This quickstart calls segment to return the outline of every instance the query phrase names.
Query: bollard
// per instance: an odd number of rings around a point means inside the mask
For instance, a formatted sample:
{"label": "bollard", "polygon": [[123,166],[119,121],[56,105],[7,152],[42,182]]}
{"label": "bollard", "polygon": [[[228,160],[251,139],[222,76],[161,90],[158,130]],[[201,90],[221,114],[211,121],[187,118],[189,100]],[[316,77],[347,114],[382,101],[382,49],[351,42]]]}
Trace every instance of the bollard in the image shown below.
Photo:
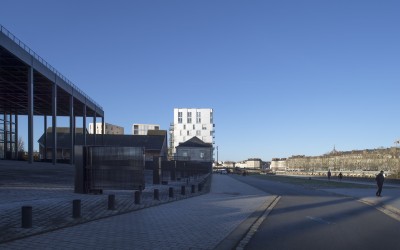
{"label": "bollard", "polygon": [[114,194],[110,194],[108,197],[108,210],[114,210],[115,208],[115,196]]}
{"label": "bollard", "polygon": [[140,191],[135,191],[134,198],[134,203],[136,204],[140,204],[141,202],[141,195]]}
{"label": "bollard", "polygon": [[81,200],[77,199],[75,200],[73,200],[73,208],[72,215],[73,213],[73,218],[80,218],[81,216]]}
{"label": "bollard", "polygon": [[174,197],[174,190],[171,186],[169,189],[169,196],[170,198]]}
{"label": "bollard", "polygon": [[186,191],[185,193],[185,186],[181,186],[181,195],[185,195]]}
{"label": "bollard", "polygon": [[191,188],[191,193],[195,193],[195,185],[192,185]]}
{"label": "bollard", "polygon": [[159,190],[158,189],[154,189],[154,200],[159,200]]}
{"label": "bollard", "polygon": [[201,192],[202,190],[202,184],[200,182],[198,185],[198,191]]}
{"label": "bollard", "polygon": [[32,207],[30,206],[22,206],[21,211],[21,227],[24,228],[31,228],[32,226]]}

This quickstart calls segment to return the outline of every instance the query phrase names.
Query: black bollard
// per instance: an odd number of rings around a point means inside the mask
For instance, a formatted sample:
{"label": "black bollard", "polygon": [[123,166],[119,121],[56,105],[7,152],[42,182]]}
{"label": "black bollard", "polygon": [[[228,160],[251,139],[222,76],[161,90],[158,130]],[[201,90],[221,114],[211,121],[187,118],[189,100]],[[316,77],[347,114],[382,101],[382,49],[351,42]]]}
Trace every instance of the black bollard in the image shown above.
{"label": "black bollard", "polygon": [[136,204],[140,204],[141,202],[141,192],[139,191],[135,191],[134,203]]}
{"label": "black bollard", "polygon": [[158,189],[154,189],[154,200],[159,200],[159,190]]}
{"label": "black bollard", "polygon": [[32,226],[32,207],[30,206],[22,206],[21,211],[21,227],[24,228],[31,228]]}
{"label": "black bollard", "polygon": [[185,186],[181,186],[181,195],[185,195],[186,194],[185,190]]}
{"label": "black bollard", "polygon": [[73,200],[73,208],[72,215],[73,213],[73,218],[80,218],[81,216],[81,200],[77,199],[75,200]]}
{"label": "black bollard", "polygon": [[169,189],[169,196],[170,198],[174,197],[174,190],[171,186]]}
{"label": "black bollard", "polygon": [[114,210],[115,208],[115,196],[114,194],[110,194],[108,197],[108,210]]}
{"label": "black bollard", "polygon": [[195,193],[195,185],[192,185],[191,188],[191,193]]}

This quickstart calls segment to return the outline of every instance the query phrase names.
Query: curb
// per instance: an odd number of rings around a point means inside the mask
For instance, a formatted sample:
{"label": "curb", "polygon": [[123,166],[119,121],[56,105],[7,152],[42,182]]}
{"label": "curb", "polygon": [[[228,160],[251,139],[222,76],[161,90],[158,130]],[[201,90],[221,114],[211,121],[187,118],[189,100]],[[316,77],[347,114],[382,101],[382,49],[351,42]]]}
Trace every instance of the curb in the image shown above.
{"label": "curb", "polygon": [[357,201],[373,207],[387,215],[392,218],[398,221],[400,221],[400,209],[397,208],[390,205],[385,205],[384,203],[380,202],[374,202],[364,199],[358,199]]}
{"label": "curb", "polygon": [[222,250],[241,249],[245,246],[257,230],[257,229],[269,214],[280,199],[280,196],[276,196],[272,195],[274,196],[269,196],[267,200],[254,212],[250,215],[235,229],[217,245],[214,249]]}

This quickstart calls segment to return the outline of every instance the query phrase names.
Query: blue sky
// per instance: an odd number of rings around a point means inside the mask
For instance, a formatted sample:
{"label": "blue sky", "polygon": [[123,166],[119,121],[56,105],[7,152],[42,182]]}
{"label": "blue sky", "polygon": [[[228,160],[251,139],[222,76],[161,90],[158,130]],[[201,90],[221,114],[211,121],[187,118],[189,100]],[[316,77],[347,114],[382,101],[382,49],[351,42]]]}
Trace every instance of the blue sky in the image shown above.
{"label": "blue sky", "polygon": [[219,149],[219,160],[237,161],[255,157],[268,161],[275,157],[288,157],[292,155],[319,155],[330,151],[335,144],[337,150],[367,149],[393,146],[395,140],[400,138],[399,124],[400,54],[400,1],[341,0],[223,1],[86,1],[2,0],[0,10],[0,23],[68,78],[104,108],[107,122],[123,126],[129,134],[133,123],[156,123],[166,130],[173,119],[173,108],[213,108],[216,127],[216,144]]}

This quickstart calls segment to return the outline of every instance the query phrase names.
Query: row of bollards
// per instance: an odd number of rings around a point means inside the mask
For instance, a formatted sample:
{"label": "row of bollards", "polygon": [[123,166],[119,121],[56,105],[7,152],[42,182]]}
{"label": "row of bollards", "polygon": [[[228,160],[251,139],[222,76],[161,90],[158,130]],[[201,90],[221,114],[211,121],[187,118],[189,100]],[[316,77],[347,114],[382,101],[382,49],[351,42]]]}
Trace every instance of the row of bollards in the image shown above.
{"label": "row of bollards", "polygon": [[[32,206],[22,206],[21,211],[21,228],[32,228]],[[76,219],[81,217],[81,199],[77,199],[72,201],[72,218]],[[115,210],[115,195],[111,193],[108,197],[108,210]],[[142,189],[139,185],[139,191],[135,191],[134,196],[134,204],[141,204],[141,199]],[[159,189],[154,189],[153,200],[160,200]],[[168,191],[169,198],[174,198],[174,188],[170,187]],[[181,185],[181,195],[186,195],[186,187]],[[196,186],[191,184],[191,193],[195,193]],[[200,182],[198,185],[198,191],[200,192],[203,186]]]}

